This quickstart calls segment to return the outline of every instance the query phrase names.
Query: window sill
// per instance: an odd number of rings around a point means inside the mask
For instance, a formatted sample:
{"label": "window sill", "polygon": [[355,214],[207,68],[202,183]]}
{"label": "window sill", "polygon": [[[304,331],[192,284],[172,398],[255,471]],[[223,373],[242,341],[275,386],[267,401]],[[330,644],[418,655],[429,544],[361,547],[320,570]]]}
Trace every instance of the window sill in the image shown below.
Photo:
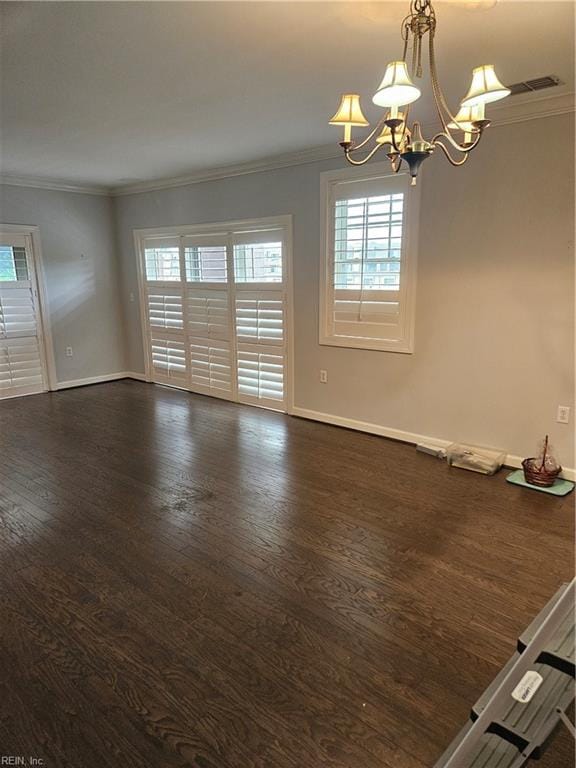
{"label": "window sill", "polygon": [[334,336],[321,336],[319,343],[323,346],[330,346],[374,351],[389,352],[407,354],[413,354],[413,342],[409,340],[388,340],[361,338],[344,337]]}

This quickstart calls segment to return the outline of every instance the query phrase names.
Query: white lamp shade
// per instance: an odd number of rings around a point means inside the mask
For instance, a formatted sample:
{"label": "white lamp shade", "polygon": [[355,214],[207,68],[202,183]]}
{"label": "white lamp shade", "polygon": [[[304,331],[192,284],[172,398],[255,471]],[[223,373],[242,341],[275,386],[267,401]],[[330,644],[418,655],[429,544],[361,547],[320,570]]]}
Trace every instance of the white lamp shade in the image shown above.
{"label": "white lamp shade", "polygon": [[408,73],[405,61],[396,61],[388,64],[382,82],[373,97],[373,101],[377,106],[391,107],[409,104],[417,100],[421,94],[420,90],[414,85]]}
{"label": "white lamp shade", "polygon": [[483,119],[483,111],[481,106],[469,107],[465,107],[461,105],[459,110],[455,117],[454,121],[448,122],[448,128],[455,130],[461,130],[467,132],[472,132],[475,130],[474,121]]}
{"label": "white lamp shade", "polygon": [[331,125],[345,125],[363,127],[369,124],[362,112],[360,105],[358,94],[343,94],[340,105],[337,111],[328,123]]}
{"label": "white lamp shade", "polygon": [[448,128],[455,130],[460,130],[468,132],[472,132],[474,128],[472,124],[473,116],[473,108],[461,106],[453,121],[448,123]]}
{"label": "white lamp shade", "polygon": [[495,73],[493,65],[484,65],[473,70],[472,82],[469,90],[465,97],[461,103],[461,107],[472,107],[496,101],[504,98],[510,94],[510,90],[501,83]]}

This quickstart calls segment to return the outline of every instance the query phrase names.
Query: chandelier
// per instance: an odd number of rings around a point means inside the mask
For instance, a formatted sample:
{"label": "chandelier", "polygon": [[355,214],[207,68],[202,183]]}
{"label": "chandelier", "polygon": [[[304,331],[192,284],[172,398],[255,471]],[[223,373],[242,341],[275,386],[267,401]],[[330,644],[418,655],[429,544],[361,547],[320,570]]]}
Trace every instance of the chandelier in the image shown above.
{"label": "chandelier", "polygon": [[[485,116],[485,104],[505,98],[511,91],[499,82],[492,65],[484,65],[474,69],[469,90],[455,115],[450,111],[439,83],[435,57],[434,40],[437,22],[431,0],[411,0],[410,13],[402,20],[403,58],[388,64],[382,81],[372,100],[376,105],[386,108],[386,112],[368,136],[358,143],[352,141],[352,128],[370,125],[362,113],[359,94],[344,94],[337,112],[330,121],[330,125],[344,126],[344,140],[340,142],[347,160],[353,165],[364,165],[383,147],[388,147],[387,156],[395,173],[399,172],[403,161],[407,164],[414,186],[421,163],[439,148],[453,166],[459,166],[465,163],[471,151],[477,146],[490,122]],[[423,138],[421,124],[415,120],[410,128],[408,120],[411,106],[420,96],[421,92],[411,79],[422,77],[422,63],[423,41],[428,34],[429,65],[433,99],[442,129],[429,140]],[[409,73],[407,59],[411,55],[411,77]],[[364,156],[360,158],[355,154],[363,151]]]}

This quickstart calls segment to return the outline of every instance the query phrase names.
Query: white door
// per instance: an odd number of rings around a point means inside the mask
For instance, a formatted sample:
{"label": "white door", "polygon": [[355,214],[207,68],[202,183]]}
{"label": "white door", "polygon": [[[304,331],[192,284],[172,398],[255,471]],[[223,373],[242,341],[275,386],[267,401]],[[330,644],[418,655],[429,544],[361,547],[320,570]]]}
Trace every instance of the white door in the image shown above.
{"label": "white door", "polygon": [[144,319],[148,377],[155,382],[185,388],[194,392],[284,411],[288,410],[289,292],[287,230],[285,226],[266,226],[242,229],[224,228],[220,231],[148,234],[142,237],[140,250],[145,312]]}
{"label": "white door", "polygon": [[48,387],[38,296],[31,236],[0,232],[0,398],[29,394],[46,391]]}

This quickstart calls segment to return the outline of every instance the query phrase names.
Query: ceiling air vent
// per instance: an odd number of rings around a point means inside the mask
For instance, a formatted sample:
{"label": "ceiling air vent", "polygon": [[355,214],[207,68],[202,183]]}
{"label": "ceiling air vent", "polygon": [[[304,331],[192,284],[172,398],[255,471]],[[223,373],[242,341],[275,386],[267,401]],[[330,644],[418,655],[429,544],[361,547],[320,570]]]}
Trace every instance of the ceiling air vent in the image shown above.
{"label": "ceiling air vent", "polygon": [[510,89],[512,95],[516,95],[529,93],[557,86],[561,84],[560,79],[554,75],[548,75],[528,80],[510,85],[506,86]]}

